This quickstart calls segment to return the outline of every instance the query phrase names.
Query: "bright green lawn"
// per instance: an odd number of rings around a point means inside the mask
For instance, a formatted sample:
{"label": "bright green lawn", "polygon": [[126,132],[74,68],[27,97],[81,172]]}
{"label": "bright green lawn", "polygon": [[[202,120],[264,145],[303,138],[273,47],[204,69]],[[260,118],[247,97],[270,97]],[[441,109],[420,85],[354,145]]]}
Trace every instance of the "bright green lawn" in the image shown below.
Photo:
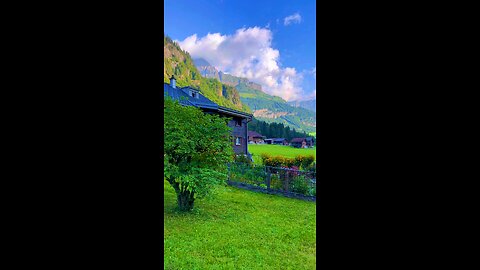
{"label": "bright green lawn", "polygon": [[313,155],[316,159],[316,147],[312,148],[295,148],[291,146],[274,145],[264,144],[248,144],[248,151],[253,155],[254,163],[261,164],[261,158],[260,156],[263,152],[273,156],[295,157],[298,155]]}
{"label": "bright green lawn", "polygon": [[315,269],[316,261],[316,203],[278,196],[262,194],[231,187],[221,187],[214,199],[196,200],[193,213],[180,213],[175,211],[176,203],[175,191],[165,180],[164,203],[164,269],[299,269]]}

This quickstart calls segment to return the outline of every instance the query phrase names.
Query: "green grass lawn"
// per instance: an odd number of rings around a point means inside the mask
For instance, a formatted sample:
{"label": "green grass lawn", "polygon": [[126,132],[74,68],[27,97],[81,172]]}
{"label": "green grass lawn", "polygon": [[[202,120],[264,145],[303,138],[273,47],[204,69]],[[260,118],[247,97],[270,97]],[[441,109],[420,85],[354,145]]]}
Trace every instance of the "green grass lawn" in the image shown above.
{"label": "green grass lawn", "polygon": [[169,183],[164,181],[164,269],[286,269],[315,269],[316,261],[316,203],[271,195],[262,194],[231,187],[220,187],[213,199],[195,200],[195,207],[193,213],[180,213],[175,210],[176,204],[176,197],[175,192]]}
{"label": "green grass lawn", "polygon": [[314,155],[316,160],[316,147],[312,148],[296,148],[289,146],[276,145],[262,144],[248,144],[248,151],[252,154],[255,164],[261,164],[261,158],[260,156],[263,152],[273,156],[281,156],[293,158],[299,155]]}

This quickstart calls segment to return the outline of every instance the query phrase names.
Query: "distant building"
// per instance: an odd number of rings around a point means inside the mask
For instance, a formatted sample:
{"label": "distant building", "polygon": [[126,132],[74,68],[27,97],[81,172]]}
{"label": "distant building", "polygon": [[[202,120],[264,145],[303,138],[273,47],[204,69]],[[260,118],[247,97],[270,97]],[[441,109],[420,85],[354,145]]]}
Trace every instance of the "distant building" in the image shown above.
{"label": "distant building", "polygon": [[263,144],[264,142],[265,136],[262,135],[254,131],[248,131],[248,141],[251,143],[259,144]]}
{"label": "distant building", "polygon": [[265,143],[269,144],[284,145],[288,145],[288,141],[284,138],[272,138],[268,139],[265,139]]}
{"label": "distant building", "polygon": [[306,143],[308,147],[313,147],[315,143],[315,138],[313,137],[306,137]]}
{"label": "distant building", "polygon": [[293,138],[290,143],[291,146],[298,148],[302,148],[313,147],[314,145],[314,137],[307,137],[305,138]]}

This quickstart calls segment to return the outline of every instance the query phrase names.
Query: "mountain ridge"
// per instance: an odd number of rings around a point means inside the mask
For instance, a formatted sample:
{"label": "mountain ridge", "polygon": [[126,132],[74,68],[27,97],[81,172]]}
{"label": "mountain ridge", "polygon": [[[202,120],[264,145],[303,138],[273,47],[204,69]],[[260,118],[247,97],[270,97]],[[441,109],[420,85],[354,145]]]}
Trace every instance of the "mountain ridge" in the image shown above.
{"label": "mountain ridge", "polygon": [[301,106],[294,106],[280,97],[270,95],[264,92],[261,85],[250,81],[248,79],[234,76],[218,70],[203,58],[197,58],[193,60],[202,76],[208,78],[215,79],[223,83],[236,88],[240,95],[240,100],[250,108],[255,118],[270,123],[282,123],[298,130],[306,131],[307,133],[316,131],[316,113]]}
{"label": "mountain ridge", "polygon": [[308,100],[298,101],[293,101],[287,102],[291,105],[295,107],[301,107],[311,111],[316,112],[316,99],[312,99]]}

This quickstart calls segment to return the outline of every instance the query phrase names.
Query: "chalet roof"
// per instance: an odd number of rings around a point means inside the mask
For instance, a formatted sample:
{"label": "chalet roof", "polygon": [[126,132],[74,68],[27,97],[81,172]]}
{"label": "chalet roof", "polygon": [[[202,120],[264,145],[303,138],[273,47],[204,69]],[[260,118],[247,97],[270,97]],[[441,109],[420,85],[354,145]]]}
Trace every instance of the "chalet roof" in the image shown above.
{"label": "chalet roof", "polygon": [[301,143],[305,140],[307,139],[305,138],[293,138],[291,141],[291,143]]}
{"label": "chalet roof", "polygon": [[[207,98],[203,96],[199,90],[191,87],[175,88],[171,87],[171,85],[167,83],[164,83],[164,96],[169,95],[172,99],[177,100],[182,104],[189,106],[194,106],[202,108],[217,109],[220,107],[217,104],[211,101]],[[185,91],[189,91],[187,90],[192,90],[198,93],[199,99],[189,96]]]}
{"label": "chalet roof", "polygon": [[[164,83],[164,96],[169,96],[173,99],[179,101],[179,103],[187,106],[193,106],[205,109],[209,109],[218,111],[218,113],[239,117],[252,119],[252,115],[247,113],[224,107],[218,105],[207,98],[197,89],[188,86],[180,88],[173,88],[169,83]],[[198,94],[198,98],[194,98],[186,93],[190,90],[195,92]]]}
{"label": "chalet roof", "polygon": [[248,137],[263,137],[262,135],[254,131],[248,131]]}

